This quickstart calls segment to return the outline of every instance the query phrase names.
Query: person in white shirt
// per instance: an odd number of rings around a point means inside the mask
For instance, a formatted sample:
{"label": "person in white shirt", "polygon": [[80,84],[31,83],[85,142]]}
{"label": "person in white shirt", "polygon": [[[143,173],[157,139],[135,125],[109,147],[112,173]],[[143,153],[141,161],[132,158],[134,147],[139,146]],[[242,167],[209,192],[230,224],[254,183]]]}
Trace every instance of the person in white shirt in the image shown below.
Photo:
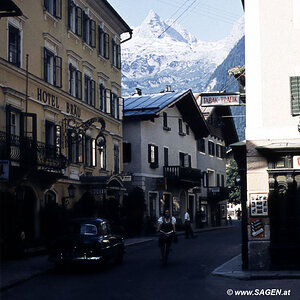
{"label": "person in white shirt", "polygon": [[193,238],[195,238],[191,225],[190,214],[190,212],[188,208],[187,210],[184,217],[185,221],[185,238],[188,239],[190,235]]}
{"label": "person in white shirt", "polygon": [[174,216],[170,217],[170,213],[169,210],[165,210],[164,216],[162,216],[158,219],[157,224],[158,222],[157,228],[157,232],[159,232],[161,230],[165,232],[168,232],[172,230],[175,232],[176,232],[176,220]]}

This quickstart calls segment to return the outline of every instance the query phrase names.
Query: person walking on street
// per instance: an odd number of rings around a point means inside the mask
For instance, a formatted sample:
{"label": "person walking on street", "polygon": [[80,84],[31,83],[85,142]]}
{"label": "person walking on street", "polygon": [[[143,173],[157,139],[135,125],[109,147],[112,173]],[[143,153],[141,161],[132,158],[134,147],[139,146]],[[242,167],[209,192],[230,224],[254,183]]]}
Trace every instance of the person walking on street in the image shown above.
{"label": "person walking on street", "polygon": [[188,239],[190,235],[193,238],[195,238],[195,236],[192,229],[191,224],[190,215],[190,211],[188,208],[187,210],[184,217],[185,219],[185,238]]}

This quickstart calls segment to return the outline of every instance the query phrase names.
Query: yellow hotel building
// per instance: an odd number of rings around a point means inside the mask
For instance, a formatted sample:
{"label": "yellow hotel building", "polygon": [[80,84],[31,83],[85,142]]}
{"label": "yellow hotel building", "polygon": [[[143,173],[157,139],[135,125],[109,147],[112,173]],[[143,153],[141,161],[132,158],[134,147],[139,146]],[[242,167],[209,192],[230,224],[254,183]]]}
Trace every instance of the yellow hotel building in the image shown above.
{"label": "yellow hotel building", "polygon": [[7,248],[19,238],[19,233],[24,232],[29,247],[43,236],[41,213],[48,205],[70,209],[81,200],[87,202],[91,199],[97,203],[98,207],[110,201],[121,204],[124,191],[122,180],[122,115],[123,101],[121,97],[121,68],[120,56],[121,34],[125,33],[126,40],[131,38],[132,30],[106,0],[14,0],[15,4],[21,9],[23,16],[0,18],[0,190],[1,218],[1,247]]}

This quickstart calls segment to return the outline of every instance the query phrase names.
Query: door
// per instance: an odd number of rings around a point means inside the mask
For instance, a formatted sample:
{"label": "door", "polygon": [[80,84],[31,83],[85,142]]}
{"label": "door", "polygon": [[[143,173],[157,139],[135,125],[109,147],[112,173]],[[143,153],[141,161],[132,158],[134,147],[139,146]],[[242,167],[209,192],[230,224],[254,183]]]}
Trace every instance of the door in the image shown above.
{"label": "door", "polygon": [[270,227],[271,243],[270,250],[272,265],[275,267],[292,269],[300,267],[300,255],[299,257],[300,249],[300,175],[293,176],[288,174],[275,174],[273,178],[275,179],[275,183],[270,190],[269,204],[270,212]]}
{"label": "door", "polygon": [[189,202],[190,218],[191,222],[195,221],[194,220],[194,205],[195,197],[194,195],[190,195],[188,196]]}

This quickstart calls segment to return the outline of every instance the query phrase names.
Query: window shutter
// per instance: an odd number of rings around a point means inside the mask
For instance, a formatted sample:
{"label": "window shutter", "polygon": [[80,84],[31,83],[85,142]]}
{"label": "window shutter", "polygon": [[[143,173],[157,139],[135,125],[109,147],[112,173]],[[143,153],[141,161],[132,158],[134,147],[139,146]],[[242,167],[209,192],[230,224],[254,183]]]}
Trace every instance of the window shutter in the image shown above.
{"label": "window shutter", "polygon": [[155,156],[155,164],[157,168],[159,165],[159,161],[158,150],[158,146],[154,146],[154,148],[155,154],[154,152]]}
{"label": "window shutter", "polygon": [[61,19],[62,5],[62,1],[60,0],[53,0],[56,1],[55,4],[55,16],[60,19]]}
{"label": "window shutter", "polygon": [[290,81],[291,99],[291,113],[293,116],[296,115],[300,115],[300,77],[298,76],[293,76],[295,77],[290,77]]}
{"label": "window shutter", "polygon": [[82,74],[81,72],[77,70],[76,73],[76,96],[78,99],[82,99]]}
{"label": "window shutter", "polygon": [[69,67],[69,94],[73,95],[72,94],[72,84],[73,74],[72,69],[72,65],[70,62]]}
{"label": "window shutter", "polygon": [[68,28],[71,29],[71,19],[72,7],[71,3],[72,5],[72,1],[70,0],[68,0]]}
{"label": "window shutter", "polygon": [[188,165],[191,169],[191,155],[188,155]]}
{"label": "window shutter", "polygon": [[48,52],[46,48],[44,46],[44,79],[47,83],[48,80],[47,71],[47,54]]}
{"label": "window shutter", "polygon": [[148,163],[151,163],[151,144],[148,144]]}
{"label": "window shutter", "polygon": [[92,166],[95,167],[97,166],[97,155],[96,140],[94,139],[92,139]]}
{"label": "window shutter", "polygon": [[88,17],[83,11],[83,28],[82,32],[83,34],[83,38],[84,42],[87,42],[87,35],[88,37],[87,27],[86,25],[88,21]]}
{"label": "window shutter", "polygon": [[91,104],[94,108],[95,106],[95,100],[96,99],[95,95],[96,97],[95,92],[95,81],[93,80],[91,80],[91,98],[92,96],[91,103]]}
{"label": "window shutter", "polygon": [[124,98],[120,97],[119,98],[119,102],[118,109],[119,107],[118,119],[122,120],[123,118],[123,112]]}
{"label": "window shutter", "polygon": [[105,50],[104,57],[107,59],[109,59],[109,47],[110,49],[109,44],[109,35],[106,33],[104,33],[105,40],[105,44],[104,48]]}
{"label": "window shutter", "polygon": [[76,12],[75,25],[76,28],[75,29],[76,32],[75,32],[78,36],[82,36],[82,28],[83,24],[81,23],[83,23],[82,16],[83,13],[81,8],[77,6],[76,5],[75,12]]}
{"label": "window shutter", "polygon": [[106,96],[106,111],[109,115],[111,112],[111,91],[108,89],[107,88],[105,92]]}
{"label": "window shutter", "polygon": [[55,67],[54,78],[54,82],[56,87],[62,87],[62,58],[57,56],[55,56]]}
{"label": "window shutter", "polygon": [[91,29],[90,43],[91,47],[95,48],[96,46],[96,22],[94,20],[90,20],[90,29],[91,27],[90,31]]}
{"label": "window shutter", "polygon": [[131,162],[131,143],[123,143],[123,161],[124,163],[128,163]]}
{"label": "window shutter", "polygon": [[120,69],[121,69],[121,48],[118,44],[117,46],[117,68]]}

